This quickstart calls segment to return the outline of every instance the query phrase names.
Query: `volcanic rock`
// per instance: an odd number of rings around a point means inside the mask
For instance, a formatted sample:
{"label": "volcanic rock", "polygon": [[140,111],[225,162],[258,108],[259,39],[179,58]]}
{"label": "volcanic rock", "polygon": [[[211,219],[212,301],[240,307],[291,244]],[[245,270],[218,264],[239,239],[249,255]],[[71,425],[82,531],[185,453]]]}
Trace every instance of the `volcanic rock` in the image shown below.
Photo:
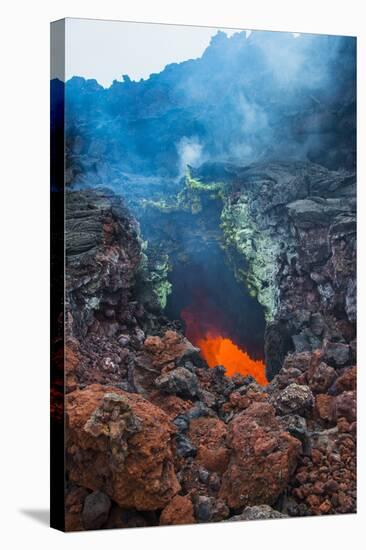
{"label": "volcanic rock", "polygon": [[212,497],[204,496],[205,495],[200,495],[194,498],[194,509],[196,518],[199,523],[216,522],[222,521],[226,519],[229,515],[229,509],[223,500]]}
{"label": "volcanic rock", "polygon": [[67,487],[65,494],[65,531],[79,531],[84,529],[82,518],[82,513],[85,499],[89,493],[85,488],[74,485]]}
{"label": "volcanic rock", "polygon": [[282,430],[275,416],[274,408],[268,403],[253,403],[253,404],[237,416],[229,423],[227,443],[231,451],[229,466],[223,475],[221,488],[219,494],[231,509],[240,509],[246,506],[260,504],[273,504],[286,486],[294,470],[301,447],[301,443],[287,432]]}
{"label": "volcanic rock", "polygon": [[174,331],[168,329],[162,337],[156,336],[147,337],[144,343],[144,347],[151,357],[153,366],[161,369],[168,364],[176,362],[180,360],[184,357],[188,357],[193,354],[197,353],[198,351],[186,338]]}
{"label": "volcanic rock", "polygon": [[70,339],[68,343],[64,348],[65,372],[65,378],[66,390],[67,392],[72,391],[78,388],[78,383],[76,373],[80,362],[80,358],[78,354],[77,347],[77,342],[70,342]]}
{"label": "volcanic rock", "polygon": [[[354,202],[342,199],[354,193],[354,175],[329,171],[311,163],[263,163],[249,167],[216,166],[218,180],[225,181],[222,218],[225,240],[236,249],[226,248],[234,266],[238,255],[246,258],[249,273],[240,272],[266,310],[268,325],[265,345],[273,380],[264,388],[247,378],[226,376],[223,367],[209,368],[198,356],[198,351],[183,335],[179,324],[165,320],[154,298],[141,247],[138,227],[118,197],[109,191],[71,191],[67,203],[67,250],[68,276],[66,298],[67,465],[69,482],[66,497],[66,527],[70,530],[101,527],[124,527],[224,520],[231,513],[243,511],[235,521],[281,513],[267,508],[269,504],[291,515],[325,514],[351,512],[356,509],[356,367],[352,367],[356,357],[354,266],[355,250]],[[203,166],[199,173],[212,177],[211,166]]]}
{"label": "volcanic rock", "polygon": [[264,504],[265,505],[247,506],[241,514],[234,516],[230,517],[228,521],[249,521],[253,520],[274,519],[285,518],[290,517],[285,514],[278,512],[280,511],[275,510],[269,506]]}
{"label": "volcanic rock", "polygon": [[[104,307],[106,311],[117,310],[123,305],[127,304],[134,281],[135,271],[141,259],[140,247],[137,238],[137,224],[128,213],[119,197],[106,189],[97,191],[68,192],[66,202],[66,256],[67,262],[66,277],[66,304],[70,328],[76,337],[84,337],[95,320],[95,311]],[[107,330],[112,322],[108,314],[103,322]]]}
{"label": "volcanic rock", "polygon": [[82,520],[83,524],[86,529],[97,529],[101,528],[108,518],[109,513],[111,506],[111,501],[109,497],[100,491],[94,491],[85,498],[84,505],[82,513]]}
{"label": "volcanic rock", "polygon": [[198,391],[198,381],[196,375],[184,367],[178,367],[173,370],[158,377],[155,381],[156,386],[162,391],[169,394],[173,394],[190,399],[196,398]]}
{"label": "volcanic rock", "polygon": [[310,388],[313,393],[323,393],[327,391],[332,385],[336,378],[336,371],[331,367],[323,362],[321,362],[309,371],[307,375],[308,384]]}
{"label": "volcanic rock", "polygon": [[188,457],[192,457],[196,456],[197,452],[197,448],[193,445],[189,438],[183,435],[179,434],[175,437],[176,451],[176,453],[181,457],[187,458]]}
{"label": "volcanic rock", "polygon": [[196,461],[210,472],[223,473],[227,467],[229,459],[229,451],[226,444],[227,428],[224,422],[214,417],[199,417],[201,418],[192,419],[189,426],[188,436],[197,449]]}
{"label": "volcanic rock", "polygon": [[67,400],[67,450],[69,477],[80,485],[93,490],[101,490],[123,508],[135,508],[139,510],[155,510],[164,507],[179,490],[179,484],[176,478],[172,462],[171,441],[173,430],[165,413],[138,395],[127,393],[117,389],[94,384],[69,394]]}
{"label": "volcanic rock", "polygon": [[104,528],[132,528],[139,527],[154,526],[159,524],[158,512],[138,512],[134,509],[123,509],[113,503],[107,523],[104,526]]}
{"label": "volcanic rock", "polygon": [[348,345],[342,343],[326,342],[324,350],[324,356],[326,361],[333,366],[337,367],[345,365],[349,361],[350,357],[350,350]]}
{"label": "volcanic rock", "polygon": [[292,383],[280,392],[271,396],[271,401],[275,408],[278,414],[284,415],[289,414],[297,414],[301,416],[308,416],[311,412],[313,406],[314,400],[313,394],[308,386]]}
{"label": "volcanic rock", "polygon": [[310,437],[310,433],[308,429],[306,419],[298,415],[294,414],[295,415],[286,415],[278,418],[279,422],[283,429],[301,441],[303,445],[303,453],[307,455],[310,451],[311,446]]}
{"label": "volcanic rock", "polygon": [[313,449],[310,455],[301,457],[296,472],[291,492],[296,501],[300,506],[294,508],[292,515],[325,514],[345,513],[355,511],[356,505],[356,449],[354,437],[350,430],[350,425],[342,418],[342,433],[340,421],[336,427],[314,433],[312,437],[312,443]]}
{"label": "volcanic rock", "polygon": [[349,422],[354,422],[356,419],[357,408],[356,407],[356,391],[345,391],[334,398],[335,414],[337,418],[345,417]]}
{"label": "volcanic rock", "polygon": [[184,496],[176,495],[164,509],[161,514],[160,519],[160,525],[177,525],[190,524],[195,523],[192,501],[188,496]]}
{"label": "volcanic rock", "polygon": [[335,420],[335,406],[334,397],[330,395],[324,394],[318,394],[315,398],[315,405],[316,411],[320,419],[329,423]]}
{"label": "volcanic rock", "polygon": [[341,374],[337,379],[335,383],[335,389],[337,393],[341,393],[343,391],[352,391],[356,390],[357,368],[353,367],[348,369],[341,373]]}

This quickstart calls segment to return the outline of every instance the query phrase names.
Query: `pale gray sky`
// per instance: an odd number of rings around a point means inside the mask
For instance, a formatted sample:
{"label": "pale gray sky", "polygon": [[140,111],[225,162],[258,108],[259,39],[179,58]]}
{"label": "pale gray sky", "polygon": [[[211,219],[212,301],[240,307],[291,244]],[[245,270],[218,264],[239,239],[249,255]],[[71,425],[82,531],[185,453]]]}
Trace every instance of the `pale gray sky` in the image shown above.
{"label": "pale gray sky", "polygon": [[[128,74],[132,80],[147,79],[151,73],[160,72],[167,64],[200,57],[208,45],[212,36],[216,34],[219,29],[202,27],[154,24],[67,18],[66,23],[66,34],[65,38],[66,56],[66,81],[74,75],[97,79],[99,83],[106,87],[110,86],[114,79],[121,80],[123,74]],[[238,30],[224,30],[229,36]]]}

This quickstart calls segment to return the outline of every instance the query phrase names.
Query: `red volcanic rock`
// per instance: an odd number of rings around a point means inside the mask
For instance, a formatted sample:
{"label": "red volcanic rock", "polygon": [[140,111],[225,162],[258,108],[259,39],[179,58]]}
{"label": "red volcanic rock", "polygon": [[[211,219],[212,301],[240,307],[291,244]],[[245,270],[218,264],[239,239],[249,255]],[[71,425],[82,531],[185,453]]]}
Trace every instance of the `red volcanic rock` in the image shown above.
{"label": "red volcanic rock", "polygon": [[219,496],[225,500],[230,508],[237,509],[258,504],[272,504],[286,487],[295,468],[301,445],[299,441],[286,432],[282,430],[275,416],[274,408],[268,403],[257,402],[235,417],[228,426],[228,445],[231,450],[231,455],[229,465],[223,476]]}
{"label": "red volcanic rock", "polygon": [[176,495],[164,509],[161,514],[160,519],[160,525],[177,525],[190,524],[195,523],[195,520],[193,510],[193,505],[191,500],[188,496],[184,496]]}
{"label": "red volcanic rock", "polygon": [[167,330],[162,338],[158,336],[150,336],[145,339],[144,347],[151,357],[153,366],[161,369],[165,366],[193,353],[198,351],[186,338],[176,332],[171,330]]}
{"label": "red volcanic rock", "polygon": [[250,398],[246,395],[242,395],[237,392],[232,392],[230,395],[229,399],[229,403],[228,405],[235,409],[242,410],[246,409],[251,403],[251,402]]}
{"label": "red volcanic rock", "polygon": [[160,408],[169,416],[170,420],[174,420],[175,417],[183,413],[188,410],[192,407],[192,402],[188,400],[185,400],[175,395],[171,395],[163,394],[158,391],[154,391],[149,396],[149,400],[155,405]]}
{"label": "red volcanic rock", "polygon": [[331,422],[335,419],[334,402],[334,397],[326,394],[318,394],[315,398],[315,406],[316,412],[320,419],[324,421]]}
{"label": "red volcanic rock", "polygon": [[122,508],[135,508],[139,510],[154,510],[163,508],[180,489],[174,470],[171,449],[171,437],[174,430],[165,413],[138,395],[124,392],[116,388],[93,384],[82,390],[78,390],[68,394],[66,407],[67,419],[67,446],[69,479],[88,489],[102,491],[111,498]]}
{"label": "red volcanic rock", "polygon": [[84,502],[89,493],[85,488],[74,486],[67,489],[65,499],[65,531],[79,531],[84,529],[82,521],[82,514]]}
{"label": "red volcanic rock", "polygon": [[357,367],[352,367],[346,370],[336,379],[335,386],[337,393],[342,393],[340,392],[347,391],[356,390]]}
{"label": "red volcanic rock", "polygon": [[80,362],[79,356],[75,350],[69,345],[65,345],[65,375],[66,391],[69,392],[73,391],[78,388],[78,384],[76,376],[76,370]]}
{"label": "red volcanic rock", "polygon": [[224,422],[214,417],[202,417],[191,420],[189,428],[188,437],[197,449],[196,461],[211,472],[223,473],[227,467],[229,459],[229,451],[226,442],[227,428]]}
{"label": "red volcanic rock", "polygon": [[[297,501],[306,505],[307,510],[306,514],[310,513],[316,515],[354,512],[356,508],[356,445],[355,436],[346,420],[342,417],[338,422],[336,427],[312,433],[312,450],[310,456],[301,456],[295,478],[295,487],[290,491]],[[320,394],[317,399],[321,398]]]}

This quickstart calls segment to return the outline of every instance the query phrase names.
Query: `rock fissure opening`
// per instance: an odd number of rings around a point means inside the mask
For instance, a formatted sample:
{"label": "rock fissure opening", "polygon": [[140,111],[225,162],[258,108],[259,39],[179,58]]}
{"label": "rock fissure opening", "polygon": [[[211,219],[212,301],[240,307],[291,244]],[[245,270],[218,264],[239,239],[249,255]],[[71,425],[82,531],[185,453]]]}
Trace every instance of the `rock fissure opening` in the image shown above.
{"label": "rock fissure opening", "polygon": [[153,276],[153,283],[159,279],[159,284],[154,287],[158,297],[164,295],[162,305],[167,316],[170,320],[181,319],[186,337],[196,346],[200,348],[202,357],[210,367],[221,365],[225,367],[228,377],[235,374],[252,375],[262,386],[267,383],[265,372],[264,355],[265,314],[264,310],[242,279],[238,277],[238,270],[247,271],[246,260],[234,250],[228,255],[224,236],[221,225],[222,201],[214,197],[206,195],[207,191],[199,189],[200,210],[192,212],[177,210],[167,212],[158,208],[146,210],[140,219],[144,236],[147,240],[147,253],[150,263],[153,253],[155,257],[155,267],[157,271],[163,271],[163,277]]}

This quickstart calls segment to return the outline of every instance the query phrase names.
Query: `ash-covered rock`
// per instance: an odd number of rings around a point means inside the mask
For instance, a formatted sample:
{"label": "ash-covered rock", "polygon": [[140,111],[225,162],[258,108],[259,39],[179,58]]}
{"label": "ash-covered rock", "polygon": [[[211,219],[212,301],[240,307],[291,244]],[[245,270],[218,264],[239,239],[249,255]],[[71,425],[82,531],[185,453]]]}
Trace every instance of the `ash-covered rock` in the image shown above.
{"label": "ash-covered rock", "polygon": [[265,505],[247,506],[241,514],[234,516],[230,517],[228,521],[247,521],[269,519],[274,519],[290,517],[288,515],[278,512],[280,511],[275,510],[268,505],[263,504]]}
{"label": "ash-covered rock", "polygon": [[283,390],[277,394],[275,392],[271,397],[271,401],[275,408],[278,414],[282,415],[293,414],[297,414],[303,416],[309,416],[312,410],[314,402],[313,394],[308,386],[291,383]]}

